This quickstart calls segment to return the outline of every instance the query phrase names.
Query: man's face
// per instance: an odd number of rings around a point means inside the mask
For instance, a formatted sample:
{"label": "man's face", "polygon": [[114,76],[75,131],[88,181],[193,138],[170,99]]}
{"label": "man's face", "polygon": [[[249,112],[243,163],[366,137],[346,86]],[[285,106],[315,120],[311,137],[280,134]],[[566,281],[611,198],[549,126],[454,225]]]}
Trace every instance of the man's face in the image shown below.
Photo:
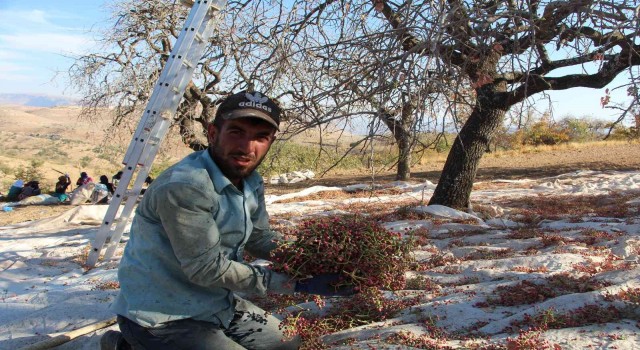
{"label": "man's face", "polygon": [[219,131],[212,123],[208,128],[208,140],[212,157],[222,172],[234,185],[238,186],[242,180],[258,167],[266,155],[272,143],[275,139],[275,128],[265,122],[257,122],[253,119],[249,118],[242,118],[225,121]]}

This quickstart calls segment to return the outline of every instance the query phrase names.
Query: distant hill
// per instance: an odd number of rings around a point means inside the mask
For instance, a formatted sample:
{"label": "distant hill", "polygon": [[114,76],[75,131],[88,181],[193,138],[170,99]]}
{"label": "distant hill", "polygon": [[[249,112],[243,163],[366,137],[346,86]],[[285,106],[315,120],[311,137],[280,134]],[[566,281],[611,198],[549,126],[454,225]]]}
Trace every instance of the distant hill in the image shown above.
{"label": "distant hill", "polygon": [[20,94],[0,93],[0,105],[4,104],[7,105],[17,105],[37,107],[46,107],[67,106],[76,105],[78,100],[72,98],[66,97],[35,94]]}
{"label": "distant hill", "polygon": [[[46,107],[19,105],[14,98],[9,105],[4,94],[0,102],[0,192],[4,193],[16,179],[15,175],[18,170],[25,171],[30,168],[33,161],[37,162],[37,172],[41,181],[41,187],[52,190],[61,172],[70,174],[74,180],[82,171],[86,171],[95,179],[104,174],[110,176],[121,170],[124,154],[131,141],[131,131],[125,127],[118,134],[109,129],[113,116],[110,109],[100,109],[93,115],[93,119],[79,118],[81,106],[66,106]],[[178,133],[171,133],[163,141],[160,153],[156,159],[156,164],[171,164],[192,152],[180,139]]]}

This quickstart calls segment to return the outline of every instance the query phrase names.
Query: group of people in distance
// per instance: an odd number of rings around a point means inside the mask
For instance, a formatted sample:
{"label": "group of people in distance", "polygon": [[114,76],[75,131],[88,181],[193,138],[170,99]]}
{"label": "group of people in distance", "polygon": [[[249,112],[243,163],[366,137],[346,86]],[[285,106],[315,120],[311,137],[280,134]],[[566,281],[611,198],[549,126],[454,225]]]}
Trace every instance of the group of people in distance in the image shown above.
{"label": "group of people in distance", "polygon": [[25,184],[23,180],[19,179],[13,183],[8,192],[5,198],[10,201],[19,201],[31,196],[41,195],[41,190],[39,186],[39,181],[35,180],[30,181]]}
{"label": "group of people in distance", "polygon": [[[28,197],[43,194],[38,180],[32,180],[25,183],[20,178],[13,183],[4,199],[8,201],[20,201]],[[111,194],[98,202],[102,204],[108,203],[109,198],[114,194],[115,190],[123,175],[123,171],[118,171],[109,182],[107,175],[101,175],[98,184],[94,182],[93,178],[83,171],[80,175],[75,184],[77,188],[92,183]],[[59,177],[54,189],[51,195],[57,198],[62,203],[68,202],[69,196],[69,189],[72,183],[69,174],[64,174]],[[144,184],[150,184],[153,179],[149,175]]]}
{"label": "group of people in distance", "polygon": [[[63,174],[65,175],[59,177],[55,187],[55,191],[53,195],[57,197],[60,201],[64,203],[68,198],[67,191],[71,184],[71,180],[68,174]],[[100,181],[97,185],[102,186],[109,194],[113,194],[115,192],[115,188],[106,175],[100,175]],[[87,185],[94,182],[93,178],[89,176],[87,172],[81,172],[80,176],[76,182],[76,188]],[[106,196],[100,203],[108,203],[108,198]]]}

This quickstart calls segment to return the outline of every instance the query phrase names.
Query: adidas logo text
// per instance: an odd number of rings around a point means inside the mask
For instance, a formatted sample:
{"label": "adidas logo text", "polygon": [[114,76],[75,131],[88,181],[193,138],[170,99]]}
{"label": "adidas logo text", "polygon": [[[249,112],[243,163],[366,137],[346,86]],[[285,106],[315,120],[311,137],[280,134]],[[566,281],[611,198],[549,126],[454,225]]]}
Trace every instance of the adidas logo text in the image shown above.
{"label": "adidas logo text", "polygon": [[260,103],[256,103],[256,102],[251,101],[249,102],[240,102],[239,105],[240,107],[244,107],[257,108],[262,109],[270,113],[272,112],[272,109],[269,107]]}

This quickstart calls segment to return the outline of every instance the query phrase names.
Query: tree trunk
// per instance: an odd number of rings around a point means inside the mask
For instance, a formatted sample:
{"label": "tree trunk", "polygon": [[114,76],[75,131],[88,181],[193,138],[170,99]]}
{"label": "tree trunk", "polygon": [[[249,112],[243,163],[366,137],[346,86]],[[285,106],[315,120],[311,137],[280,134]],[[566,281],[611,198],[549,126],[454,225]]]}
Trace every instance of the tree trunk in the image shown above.
{"label": "tree trunk", "polygon": [[195,131],[196,130],[195,125],[194,118],[198,101],[193,98],[190,94],[185,94],[185,97],[179,106],[176,115],[182,141],[192,149],[198,151],[206,148],[207,145],[201,141]]}
{"label": "tree trunk", "polygon": [[484,98],[479,91],[476,105],[471,115],[456,138],[452,148],[449,153],[440,178],[433,195],[429,201],[429,205],[438,204],[461,210],[467,210],[470,206],[470,198],[473,184],[481,157],[485,152],[493,135],[503,121],[506,111],[503,106],[498,106],[491,97],[493,93],[485,91]]}
{"label": "tree trunk", "polygon": [[[206,149],[208,145],[206,137],[207,124],[213,120],[213,114],[211,100],[199,89],[191,81],[184,95],[184,99],[179,106],[176,115],[175,123],[180,127],[180,134],[183,142],[190,148],[195,151]],[[201,106],[202,108],[201,113],[196,110]]]}
{"label": "tree trunk", "polygon": [[411,164],[411,144],[408,133],[402,133],[401,136],[396,136],[397,140],[396,140],[398,148],[399,156],[397,168],[396,180],[400,180],[402,181],[409,180],[411,172],[410,170]]}
{"label": "tree trunk", "polygon": [[399,115],[399,119],[395,118],[394,115],[385,110],[382,114],[382,120],[391,132],[398,148],[398,158],[396,180],[406,181],[410,179],[411,171],[412,134],[412,130],[410,130],[413,119],[413,115],[415,108],[410,97],[406,97]]}

